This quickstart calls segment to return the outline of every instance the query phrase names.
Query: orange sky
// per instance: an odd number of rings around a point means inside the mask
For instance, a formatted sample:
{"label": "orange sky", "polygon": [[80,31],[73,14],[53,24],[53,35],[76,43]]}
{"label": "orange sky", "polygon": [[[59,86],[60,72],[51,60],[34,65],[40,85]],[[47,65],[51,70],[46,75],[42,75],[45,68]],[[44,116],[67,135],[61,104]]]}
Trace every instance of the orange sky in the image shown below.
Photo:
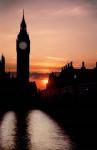
{"label": "orange sky", "polygon": [[30,77],[30,81],[34,81],[35,79],[36,84],[38,89],[44,90],[46,87],[46,83],[44,81],[48,80],[48,75],[43,74],[45,75],[43,75],[42,73],[41,77],[37,78],[35,77],[34,79],[32,75],[31,79]]}
{"label": "orange sky", "polygon": [[88,0],[32,0],[19,0],[15,1],[9,0],[0,0],[0,54],[4,54],[6,58],[6,68],[11,70],[15,70],[16,66],[16,39],[20,29],[20,23],[22,19],[22,10],[25,9],[25,17],[27,25],[27,29],[30,37],[31,42],[30,63],[30,71],[35,72],[45,72],[58,71],[60,67],[61,67],[70,61],[74,61],[75,66],[79,67],[84,59],[88,67],[93,67],[97,59],[97,1],[93,0],[92,1]]}

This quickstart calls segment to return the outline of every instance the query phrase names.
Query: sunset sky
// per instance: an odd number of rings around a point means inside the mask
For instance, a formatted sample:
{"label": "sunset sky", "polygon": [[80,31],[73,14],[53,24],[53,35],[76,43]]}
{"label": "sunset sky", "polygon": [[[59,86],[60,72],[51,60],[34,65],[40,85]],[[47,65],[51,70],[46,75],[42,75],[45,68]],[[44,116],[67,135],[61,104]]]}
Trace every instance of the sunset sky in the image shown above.
{"label": "sunset sky", "polygon": [[87,67],[93,67],[97,59],[97,0],[0,0],[0,54],[4,54],[6,58],[6,68],[11,70],[15,70],[16,66],[16,37],[19,32],[20,28],[20,23],[22,19],[22,10],[25,9],[25,17],[27,25],[27,29],[30,37],[31,42],[30,63],[30,71],[37,72],[43,72],[43,73],[47,72],[56,71],[65,64],[70,61],[73,61],[76,67],[80,66],[83,59],[86,63]]}

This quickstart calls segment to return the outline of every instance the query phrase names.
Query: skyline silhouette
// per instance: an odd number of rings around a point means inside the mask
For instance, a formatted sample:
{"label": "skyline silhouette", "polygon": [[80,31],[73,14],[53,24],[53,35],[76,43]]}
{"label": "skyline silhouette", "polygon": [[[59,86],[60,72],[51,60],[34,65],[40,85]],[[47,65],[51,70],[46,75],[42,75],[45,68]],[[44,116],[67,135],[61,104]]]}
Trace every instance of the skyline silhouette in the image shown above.
{"label": "skyline silhouette", "polygon": [[[16,45],[16,51],[17,55],[16,59],[17,59],[16,67],[16,71],[11,72],[9,68],[9,72],[7,70],[8,74],[10,72],[10,77],[12,77],[16,78],[21,82],[26,82],[24,83],[31,81],[29,82],[34,82],[35,80],[38,89],[41,90],[47,89],[46,88],[46,83],[48,87],[51,86],[52,86],[52,82],[57,82],[55,81],[51,81],[50,78],[51,74],[52,75],[51,71],[44,73],[34,72],[30,72],[30,56],[29,56],[31,52],[30,47],[30,38],[27,29],[27,25],[25,19],[24,11],[23,9],[23,13],[22,20],[20,26],[20,31],[18,35],[17,34]],[[53,62],[51,65],[52,71],[54,74],[55,78],[57,78],[59,81],[57,81],[58,83],[59,85],[62,81],[63,82],[65,81],[63,80],[59,83],[61,74],[62,74],[62,71],[65,70],[67,66],[69,69],[69,62],[68,64],[64,66],[56,67],[56,69],[55,70],[54,66]],[[7,65],[5,57],[4,58],[3,54],[2,54],[0,66],[1,73],[4,72],[2,73],[6,72],[6,67]],[[71,67],[76,70],[78,71],[79,69],[79,73],[77,73],[78,74],[80,74],[80,69],[82,69],[83,68],[88,70],[88,74],[90,74],[89,71],[90,73],[89,69],[92,72],[95,67],[90,69],[90,68],[84,65],[85,62],[82,62],[82,68],[77,68],[71,64]],[[50,59],[59,61],[63,61],[65,59],[60,58],[50,57],[47,58]],[[90,78],[96,78],[94,76],[90,76],[92,77]],[[66,74],[63,73],[64,75],[63,78],[64,78]],[[56,79],[53,78],[53,80],[57,80]],[[90,80],[89,82],[93,80],[91,79]],[[97,64],[96,62],[96,66],[97,68]],[[53,68],[54,68],[54,70],[52,70]],[[54,83],[55,85],[57,84],[55,83]],[[40,63],[39,66],[40,68]],[[74,76],[74,74],[72,75]],[[10,69],[10,66],[9,67]],[[62,67],[62,70],[61,69]],[[75,74],[76,75],[76,72]],[[58,76],[60,77],[57,77]]]}

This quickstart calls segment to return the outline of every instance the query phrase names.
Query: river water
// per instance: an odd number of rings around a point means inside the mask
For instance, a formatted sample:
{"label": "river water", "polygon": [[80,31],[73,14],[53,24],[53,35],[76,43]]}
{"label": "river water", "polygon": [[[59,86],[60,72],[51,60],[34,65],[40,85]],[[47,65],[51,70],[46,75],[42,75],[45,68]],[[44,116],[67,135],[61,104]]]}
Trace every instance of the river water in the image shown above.
{"label": "river water", "polygon": [[[17,141],[21,143],[21,138],[24,143],[26,143],[26,147],[24,149],[24,146],[20,148],[22,150],[22,149],[35,150],[71,150],[72,148],[72,143],[69,137],[62,129],[58,124],[57,122],[56,122],[49,116],[45,113],[39,110],[33,110],[28,113],[27,112],[26,121],[26,127],[25,132],[26,130],[26,136],[24,135],[19,135],[22,137],[18,137],[17,131],[18,133],[17,124],[17,115],[15,112],[11,111],[4,113],[4,114],[1,120],[0,127],[0,150],[12,150],[19,149],[18,147],[17,149]],[[23,125],[22,128],[25,128]],[[21,144],[19,145],[24,145],[22,144]],[[22,120],[21,121],[22,123]]]}

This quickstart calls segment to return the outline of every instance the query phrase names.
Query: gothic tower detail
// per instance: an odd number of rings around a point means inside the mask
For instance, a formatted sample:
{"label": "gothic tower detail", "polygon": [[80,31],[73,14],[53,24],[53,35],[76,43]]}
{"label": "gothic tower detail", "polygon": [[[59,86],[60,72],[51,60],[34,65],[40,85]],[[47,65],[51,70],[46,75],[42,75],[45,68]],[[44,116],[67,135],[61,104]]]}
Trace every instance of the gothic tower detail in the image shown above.
{"label": "gothic tower detail", "polygon": [[29,36],[27,32],[27,28],[24,15],[24,10],[23,12],[23,16],[22,21],[20,27],[20,31],[17,37],[16,43],[17,57],[17,78],[19,82],[29,82],[29,62],[30,46],[30,41]]}

